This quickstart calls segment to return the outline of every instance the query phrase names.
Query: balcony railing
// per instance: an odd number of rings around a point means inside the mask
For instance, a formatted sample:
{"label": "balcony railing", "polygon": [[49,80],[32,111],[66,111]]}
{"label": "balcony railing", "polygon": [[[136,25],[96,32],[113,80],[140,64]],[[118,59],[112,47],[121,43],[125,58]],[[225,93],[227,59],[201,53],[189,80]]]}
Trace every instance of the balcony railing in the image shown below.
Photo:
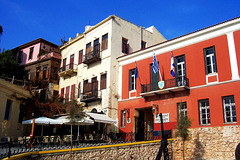
{"label": "balcony railing", "polygon": [[71,76],[75,73],[77,73],[77,69],[78,65],[76,64],[71,63],[69,64],[64,66],[60,68],[59,74],[60,76],[66,78],[64,77]]}
{"label": "balcony railing", "polygon": [[102,95],[101,91],[95,90],[90,90],[90,91],[83,93],[81,93],[80,97],[80,101],[83,102],[90,103],[88,102],[99,101],[102,99]]}
{"label": "balcony railing", "polygon": [[96,46],[95,46],[93,50],[94,51],[91,51],[85,54],[83,59],[83,63],[88,64],[90,64],[101,60],[100,51],[100,44]]}
{"label": "balcony railing", "polygon": [[189,79],[185,77],[177,77],[177,78],[166,80],[164,82],[164,86],[161,90],[158,86],[158,82],[154,83],[146,84],[142,84],[141,87],[141,95],[144,96],[149,96],[157,94],[165,94],[170,92],[172,93],[185,90],[189,90]]}

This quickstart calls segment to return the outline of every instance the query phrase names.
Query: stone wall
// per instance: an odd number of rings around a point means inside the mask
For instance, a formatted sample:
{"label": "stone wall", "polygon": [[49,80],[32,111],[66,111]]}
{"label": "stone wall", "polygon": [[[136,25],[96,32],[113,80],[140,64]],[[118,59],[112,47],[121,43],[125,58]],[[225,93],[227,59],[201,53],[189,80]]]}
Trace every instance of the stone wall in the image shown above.
{"label": "stone wall", "polygon": [[[85,160],[112,160],[133,159],[138,159],[136,160],[143,159],[153,160],[156,158],[160,145],[161,142],[155,142],[155,143],[135,144],[137,145],[121,146],[108,148],[102,149],[96,149],[79,151],[75,151],[72,155],[68,152],[50,155],[51,154],[45,155],[41,155],[35,158],[35,159],[42,160],[64,160],[68,159]],[[172,152],[172,145],[171,141],[169,145],[170,158],[171,160]]]}
{"label": "stone wall", "polygon": [[[240,143],[240,126],[238,125],[228,125],[230,126],[216,127],[206,127],[189,129],[190,133],[189,140],[185,142],[185,151],[184,155],[185,159],[219,159],[217,160],[225,159],[223,160],[231,159],[231,160],[235,159],[235,150],[238,143]],[[176,138],[174,141],[174,159],[182,159],[183,155],[181,154],[183,154],[182,149],[183,151],[183,144],[180,138]]]}

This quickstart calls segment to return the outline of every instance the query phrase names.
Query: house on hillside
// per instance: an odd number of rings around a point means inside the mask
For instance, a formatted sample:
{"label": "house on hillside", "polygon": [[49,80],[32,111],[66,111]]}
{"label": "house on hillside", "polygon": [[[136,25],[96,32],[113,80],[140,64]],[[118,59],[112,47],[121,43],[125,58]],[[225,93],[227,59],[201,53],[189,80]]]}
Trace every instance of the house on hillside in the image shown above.
{"label": "house on hillside", "polygon": [[[88,115],[95,120],[95,125],[90,129],[102,133],[107,125],[112,125],[115,119],[116,123],[118,119],[118,97],[119,99],[118,90],[118,74],[118,64],[116,58],[119,56],[126,55],[134,51],[141,50],[154,44],[162,42],[166,40],[157,30],[154,26],[147,28],[140,27],[130,22],[115,15],[113,15],[93,26],[86,26],[84,33],[79,34],[74,38],[69,37],[69,41],[64,44],[60,47],[62,56],[62,60],[59,74],[60,76],[60,84],[59,82],[60,96],[62,97],[67,101],[73,99],[77,99],[79,102],[84,104],[84,110],[87,112],[93,112]],[[111,132],[119,131],[115,122],[115,127],[108,127],[107,132],[113,131]],[[105,118],[99,120],[99,114],[104,114]]]}
{"label": "house on hillside", "polygon": [[39,94],[40,100],[43,102],[45,102],[53,97],[58,95],[58,88],[59,78],[58,73],[60,65],[61,60],[61,56],[59,46],[41,38],[40,38],[30,42],[17,47],[13,49],[13,52],[16,60],[17,60],[20,67],[23,67],[24,71],[23,79],[29,81],[27,82],[31,82],[31,86],[30,86],[33,93],[35,93]]}
{"label": "house on hillside", "polygon": [[24,132],[22,124],[23,117],[22,106],[23,108],[22,101],[18,99],[27,99],[32,97],[29,91],[22,88],[21,86],[15,85],[10,82],[0,79],[0,130],[0,139],[7,137],[17,138],[19,136],[23,136]]}
{"label": "house on hillside", "polygon": [[[240,67],[240,17],[187,34],[155,45],[148,48],[127,54],[118,58],[119,65],[118,110],[119,128],[121,132],[135,132],[135,140],[148,140],[148,135],[160,136],[161,126],[159,114],[162,113],[163,117],[164,128],[171,137],[174,128],[176,128],[177,120],[180,115],[187,116],[192,120],[192,129],[193,139],[197,134],[205,135],[199,139],[209,138],[214,141],[214,129],[218,129],[219,143],[229,141],[236,143],[239,139],[240,111],[240,91],[239,93],[240,81],[239,75]],[[156,59],[153,65],[153,60],[154,54]],[[211,141],[212,144],[217,144],[218,142]],[[136,65],[138,72],[138,77],[136,74]],[[152,70],[154,64],[155,71]],[[206,141],[200,143],[206,143]]]}

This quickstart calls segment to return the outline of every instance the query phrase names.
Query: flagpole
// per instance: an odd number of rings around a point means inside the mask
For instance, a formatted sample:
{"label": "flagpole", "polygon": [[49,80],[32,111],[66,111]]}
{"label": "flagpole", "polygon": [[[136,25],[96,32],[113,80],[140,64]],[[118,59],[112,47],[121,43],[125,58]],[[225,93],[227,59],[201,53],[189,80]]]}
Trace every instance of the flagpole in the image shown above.
{"label": "flagpole", "polygon": [[159,76],[162,82],[162,75],[161,77],[160,67],[159,70]]}
{"label": "flagpole", "polygon": [[[139,73],[138,74],[140,84],[141,86],[141,81]],[[135,60],[135,65],[137,69],[137,65]]]}

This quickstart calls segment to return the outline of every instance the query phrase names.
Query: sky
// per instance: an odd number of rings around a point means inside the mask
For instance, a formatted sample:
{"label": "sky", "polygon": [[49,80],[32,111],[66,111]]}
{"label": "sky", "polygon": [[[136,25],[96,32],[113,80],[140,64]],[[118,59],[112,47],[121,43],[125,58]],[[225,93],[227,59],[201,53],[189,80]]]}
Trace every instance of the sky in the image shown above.
{"label": "sky", "polygon": [[62,39],[68,40],[70,37],[75,38],[77,33],[83,33],[86,25],[95,25],[111,15],[116,15],[139,26],[147,28],[154,25],[162,35],[168,40],[178,37],[209,26],[217,24],[236,17],[240,16],[240,0],[157,0],[76,0],[0,0],[0,24],[3,28],[3,33],[0,39],[0,49],[12,49],[21,45],[39,38],[42,38],[55,44],[60,45]]}

